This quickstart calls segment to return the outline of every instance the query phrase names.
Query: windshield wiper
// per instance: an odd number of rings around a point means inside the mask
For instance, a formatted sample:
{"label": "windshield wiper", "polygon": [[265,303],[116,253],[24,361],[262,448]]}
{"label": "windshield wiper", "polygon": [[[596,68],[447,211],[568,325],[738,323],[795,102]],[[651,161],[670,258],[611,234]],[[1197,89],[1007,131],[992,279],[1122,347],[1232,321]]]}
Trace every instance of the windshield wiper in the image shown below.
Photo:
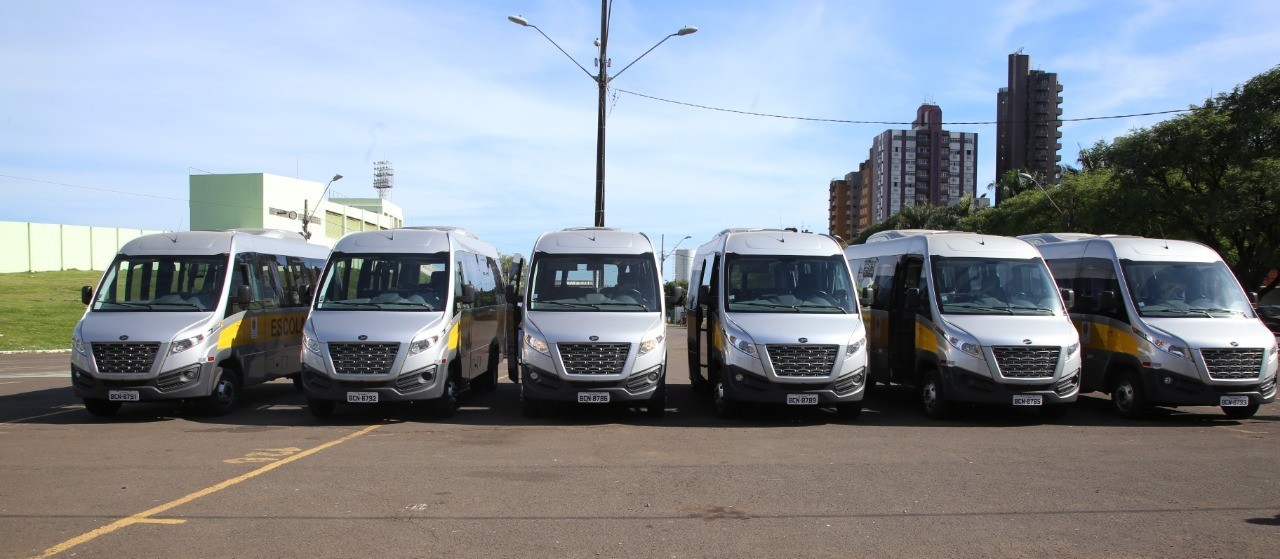
{"label": "windshield wiper", "polygon": [[327,305],[342,305],[364,307],[368,307],[381,308],[381,305],[377,303],[367,302],[336,301],[335,301],[321,301],[317,307],[322,308]]}
{"label": "windshield wiper", "polygon": [[731,305],[751,305],[782,309],[790,309],[799,312],[800,310],[797,306],[753,301],[749,301],[747,302],[741,302],[731,303]]}
{"label": "windshield wiper", "polygon": [[567,307],[588,308],[599,310],[598,304],[574,303],[558,301],[535,301],[534,304],[541,305],[545,304],[554,305],[558,305]]}
{"label": "windshield wiper", "polygon": [[128,301],[121,302],[117,301],[111,302],[103,302],[103,304],[107,304],[116,305],[127,307],[144,307],[148,309],[154,309],[153,304],[149,303],[136,302]]}
{"label": "windshield wiper", "polygon": [[966,309],[971,309],[993,311],[1003,311],[1008,314],[1012,315],[1013,313],[1010,307],[1006,306],[1002,307],[998,307],[978,305],[971,303],[952,303],[950,304],[944,304],[944,307],[956,307]]}
{"label": "windshield wiper", "polygon": [[843,314],[848,314],[848,311],[842,307],[834,305],[810,304],[803,304],[798,306],[800,308],[811,308],[834,309],[839,310]]}
{"label": "windshield wiper", "polygon": [[1020,310],[1043,311],[1043,312],[1054,313],[1053,309],[1033,306],[1009,306],[1008,309]]}
{"label": "windshield wiper", "polygon": [[603,305],[610,305],[631,306],[643,309],[648,311],[648,307],[642,304],[638,303],[616,302],[607,302],[605,303],[600,303]]}

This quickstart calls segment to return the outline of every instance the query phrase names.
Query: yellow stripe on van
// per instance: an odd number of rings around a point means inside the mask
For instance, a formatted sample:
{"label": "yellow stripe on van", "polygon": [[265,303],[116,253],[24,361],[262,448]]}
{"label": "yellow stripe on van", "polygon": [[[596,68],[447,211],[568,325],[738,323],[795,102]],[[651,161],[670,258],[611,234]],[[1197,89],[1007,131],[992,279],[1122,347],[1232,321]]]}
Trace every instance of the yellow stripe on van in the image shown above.
{"label": "yellow stripe on van", "polygon": [[1139,337],[1132,332],[1132,328],[1127,324],[1117,322],[1117,324],[1123,324],[1123,328],[1118,326],[1094,320],[1080,322],[1080,335],[1082,348],[1139,356]]}
{"label": "yellow stripe on van", "polygon": [[460,341],[460,332],[459,323],[455,321],[450,328],[448,336],[448,350],[455,350],[459,347]]}
{"label": "yellow stripe on van", "polygon": [[223,325],[218,335],[218,349],[222,350],[234,347],[275,342],[282,340],[292,340],[300,338],[307,312],[270,312],[269,313],[247,312],[233,322]]}
{"label": "yellow stripe on van", "polygon": [[916,349],[927,351],[931,353],[939,353],[940,349],[938,337],[931,324],[917,317],[915,324],[915,335]]}

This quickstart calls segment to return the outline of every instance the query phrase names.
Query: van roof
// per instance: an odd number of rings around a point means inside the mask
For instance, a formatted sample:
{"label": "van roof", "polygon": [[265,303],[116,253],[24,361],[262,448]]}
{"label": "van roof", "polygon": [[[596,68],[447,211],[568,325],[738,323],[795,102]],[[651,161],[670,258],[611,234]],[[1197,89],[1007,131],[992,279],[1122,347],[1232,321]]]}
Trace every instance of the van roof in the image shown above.
{"label": "van roof", "polygon": [[1213,262],[1222,260],[1221,256],[1208,246],[1197,242],[1180,240],[1149,238],[1136,236],[1102,235],[1096,237],[1056,243],[1047,243],[1036,247],[1048,258],[1072,257],[1085,254],[1086,249],[1093,255],[1094,246],[1101,246],[1118,259],[1138,261],[1160,261]]}
{"label": "van roof", "polygon": [[234,250],[241,252],[249,251],[280,252],[305,255],[309,257],[324,258],[329,249],[322,245],[308,243],[299,233],[273,229],[225,229],[215,230],[183,231],[143,235],[126,242],[119,250],[119,254],[138,255],[214,255],[230,253]]}
{"label": "van roof", "polygon": [[929,231],[918,233],[911,233],[894,238],[883,238],[879,241],[850,246],[845,251],[845,255],[850,258],[911,253],[956,257],[988,257],[1033,258],[1040,256],[1034,247],[1025,241],[1016,238],[968,232],[950,231]]}
{"label": "van roof", "polygon": [[653,253],[654,249],[651,240],[642,233],[626,231],[615,228],[582,227],[584,228],[570,228],[559,231],[547,232],[541,235],[535,243],[534,252],[540,252],[558,254],[640,254]]}
{"label": "van roof", "polygon": [[865,243],[880,242],[915,236],[954,233],[963,233],[959,231],[918,229],[901,229],[897,230],[887,230],[875,233],[869,236]]}
{"label": "van roof", "polygon": [[446,252],[459,248],[494,258],[498,258],[497,251],[488,243],[481,240],[473,234],[463,229],[451,227],[414,227],[349,233],[341,238],[334,246],[334,252],[355,253],[387,253],[391,252],[412,253],[429,253]]}
{"label": "van roof", "polygon": [[701,248],[699,252],[723,249],[725,253],[771,255],[807,255],[820,256],[841,255],[840,246],[832,237],[821,234],[783,229],[743,228],[732,228],[724,230]]}

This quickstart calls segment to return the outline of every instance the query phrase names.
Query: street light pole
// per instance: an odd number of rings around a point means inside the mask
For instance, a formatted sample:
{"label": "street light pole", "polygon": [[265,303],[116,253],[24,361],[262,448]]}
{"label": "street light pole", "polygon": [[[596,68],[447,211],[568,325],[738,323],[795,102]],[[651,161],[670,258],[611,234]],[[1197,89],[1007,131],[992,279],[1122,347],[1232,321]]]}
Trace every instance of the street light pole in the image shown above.
{"label": "street light pole", "polygon": [[596,185],[594,217],[594,226],[605,227],[605,164],[606,142],[606,106],[608,84],[650,52],[672,37],[688,35],[697,32],[697,27],[687,26],[665,37],[634,60],[613,76],[608,75],[609,60],[607,54],[609,28],[611,13],[608,0],[602,0],[601,17],[601,29],[597,45],[599,49],[598,68],[597,74],[593,75],[539,28],[520,15],[508,16],[509,21],[525,27],[532,27],[564,54],[597,83],[598,88]]}
{"label": "street light pole", "polygon": [[682,242],[691,238],[691,236],[686,236],[676,243],[676,244],[670,252],[665,251],[665,235],[662,235],[660,239],[660,273],[662,276],[663,283],[665,284],[665,260],[674,253]]}
{"label": "street light pole", "polygon": [[1059,213],[1062,216],[1067,220],[1067,225],[1068,229],[1071,229],[1070,216],[1065,213],[1053,200],[1047,191],[1040,182],[1031,175],[1027,173],[1018,173],[1018,177],[1030,180],[1034,184],[1042,191],[1051,204]]}
{"label": "street light pole", "polygon": [[[309,229],[309,223],[315,212],[314,210],[308,211],[308,201],[304,199],[304,211],[302,229],[302,234],[305,240],[309,240],[312,235]],[[323,200],[333,182],[340,180],[344,177],[339,174],[335,174],[328,182],[325,187],[320,198],[317,203],[317,211],[320,204]]]}

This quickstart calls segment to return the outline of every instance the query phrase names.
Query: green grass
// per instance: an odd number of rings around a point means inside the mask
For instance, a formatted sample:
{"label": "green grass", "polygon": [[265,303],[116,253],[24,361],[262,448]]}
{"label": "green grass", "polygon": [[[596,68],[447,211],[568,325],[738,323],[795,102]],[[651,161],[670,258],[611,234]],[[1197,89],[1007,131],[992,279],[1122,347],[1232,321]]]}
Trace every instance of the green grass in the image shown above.
{"label": "green grass", "polygon": [[86,285],[96,285],[102,272],[71,270],[70,271],[0,274],[0,351],[70,349],[73,328],[86,309],[80,300],[80,287]]}

